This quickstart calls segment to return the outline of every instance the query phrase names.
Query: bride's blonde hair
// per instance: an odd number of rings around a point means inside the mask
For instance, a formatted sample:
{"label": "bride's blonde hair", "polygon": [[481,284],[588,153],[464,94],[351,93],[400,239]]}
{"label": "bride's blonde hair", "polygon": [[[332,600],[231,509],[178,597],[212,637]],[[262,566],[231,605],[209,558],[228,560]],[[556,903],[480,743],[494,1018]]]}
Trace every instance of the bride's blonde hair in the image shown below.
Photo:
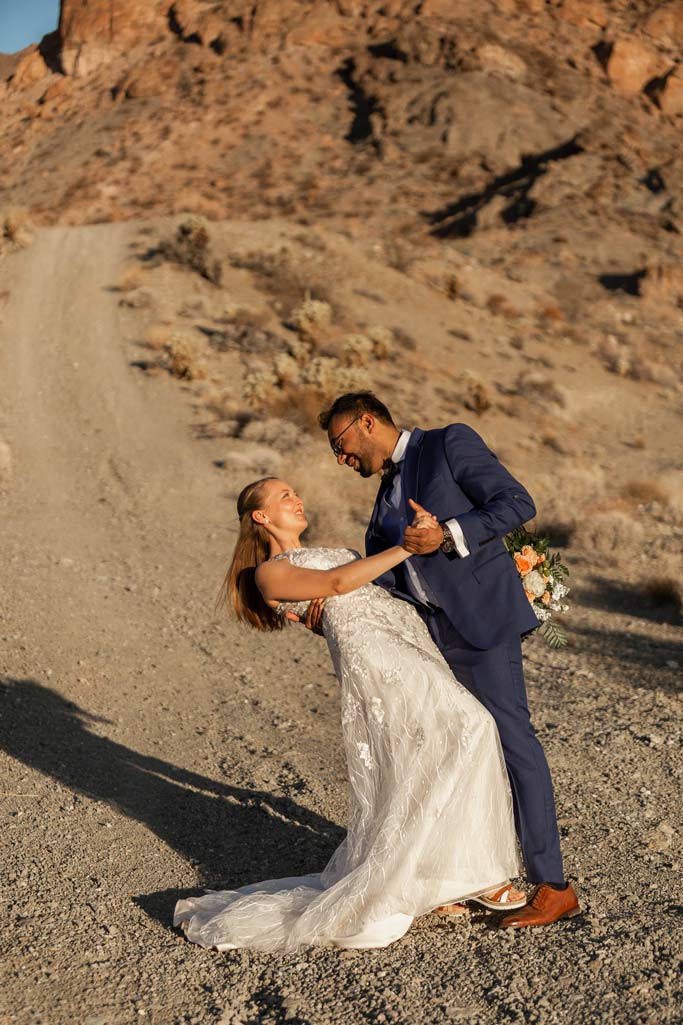
{"label": "bride's blonde hair", "polygon": [[255,582],[255,569],[269,557],[269,535],[263,526],[253,520],[252,512],[263,507],[264,485],[276,477],[266,477],[249,484],[241,491],[237,501],[237,510],[240,523],[239,534],[230,565],[225,577],[217,603],[233,609],[238,619],[260,630],[280,630],[286,624],[264,600]]}

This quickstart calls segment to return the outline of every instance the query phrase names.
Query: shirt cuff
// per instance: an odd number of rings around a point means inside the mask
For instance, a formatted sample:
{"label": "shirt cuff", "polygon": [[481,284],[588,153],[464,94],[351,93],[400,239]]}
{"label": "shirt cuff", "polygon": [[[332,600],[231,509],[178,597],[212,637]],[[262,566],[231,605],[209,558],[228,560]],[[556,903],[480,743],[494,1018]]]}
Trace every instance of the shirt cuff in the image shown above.
{"label": "shirt cuff", "polygon": [[446,521],[446,525],[452,535],[458,557],[464,558],[470,555],[470,551],[463,532],[457,520],[458,519],[451,519]]}

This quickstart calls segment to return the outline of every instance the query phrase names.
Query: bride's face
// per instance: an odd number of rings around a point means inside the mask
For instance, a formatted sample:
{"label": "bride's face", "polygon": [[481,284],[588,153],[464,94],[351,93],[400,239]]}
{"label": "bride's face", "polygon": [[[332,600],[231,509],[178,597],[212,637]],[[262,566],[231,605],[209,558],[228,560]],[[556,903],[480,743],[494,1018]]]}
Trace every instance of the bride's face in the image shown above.
{"label": "bride's face", "polygon": [[303,502],[291,485],[279,479],[268,482],[265,489],[262,511],[265,515],[264,525],[272,527],[275,531],[298,535],[309,525],[305,515]]}

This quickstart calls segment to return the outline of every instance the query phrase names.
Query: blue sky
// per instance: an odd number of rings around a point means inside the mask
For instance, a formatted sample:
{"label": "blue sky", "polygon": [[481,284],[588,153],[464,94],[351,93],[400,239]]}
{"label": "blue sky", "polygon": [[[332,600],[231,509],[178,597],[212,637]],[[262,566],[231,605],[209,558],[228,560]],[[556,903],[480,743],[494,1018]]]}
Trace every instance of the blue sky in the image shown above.
{"label": "blue sky", "polygon": [[22,49],[31,43],[38,43],[43,35],[54,30],[58,25],[60,0],[0,0],[0,52],[12,53]]}

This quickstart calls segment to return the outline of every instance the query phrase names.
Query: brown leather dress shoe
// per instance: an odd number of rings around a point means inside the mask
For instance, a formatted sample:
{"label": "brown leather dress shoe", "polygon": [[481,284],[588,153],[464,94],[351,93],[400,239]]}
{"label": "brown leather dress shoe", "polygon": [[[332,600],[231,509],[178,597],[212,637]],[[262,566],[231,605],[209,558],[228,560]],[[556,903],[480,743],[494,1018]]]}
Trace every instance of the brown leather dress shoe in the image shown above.
{"label": "brown leather dress shoe", "polygon": [[564,918],[568,918],[579,914],[581,910],[575,892],[570,884],[563,890],[557,890],[542,882],[535,888],[526,906],[519,910],[504,917],[498,925],[502,928],[520,928],[530,926],[538,926],[550,924]]}

